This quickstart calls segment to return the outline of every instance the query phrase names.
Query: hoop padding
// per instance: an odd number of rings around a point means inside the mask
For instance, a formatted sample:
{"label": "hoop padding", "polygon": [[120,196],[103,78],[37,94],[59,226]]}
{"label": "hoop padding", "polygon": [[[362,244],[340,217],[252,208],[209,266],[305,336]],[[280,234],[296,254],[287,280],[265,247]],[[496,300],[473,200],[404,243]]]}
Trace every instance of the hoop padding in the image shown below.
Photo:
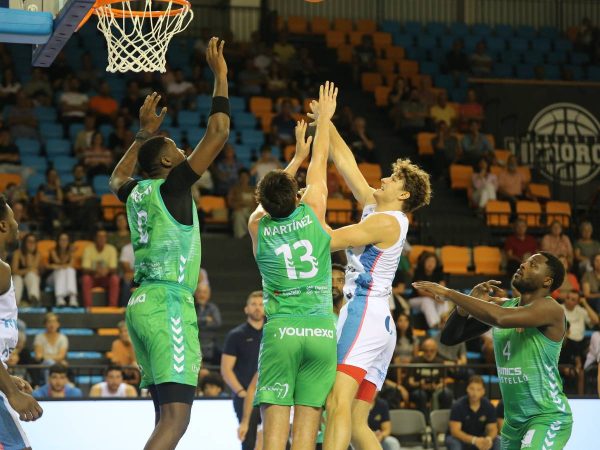
{"label": "hoop padding", "polygon": [[[193,13],[190,3],[185,0],[145,0],[145,6],[143,11],[132,11],[129,0],[104,0],[95,8],[94,12],[98,18],[98,28],[105,36],[108,48],[108,64],[106,70],[113,73],[118,72],[166,72],[166,54],[170,41],[174,35],[184,30],[189,24],[193,18]],[[167,7],[163,10],[152,10],[152,3],[161,3]],[[113,7],[117,2],[121,7]]]}

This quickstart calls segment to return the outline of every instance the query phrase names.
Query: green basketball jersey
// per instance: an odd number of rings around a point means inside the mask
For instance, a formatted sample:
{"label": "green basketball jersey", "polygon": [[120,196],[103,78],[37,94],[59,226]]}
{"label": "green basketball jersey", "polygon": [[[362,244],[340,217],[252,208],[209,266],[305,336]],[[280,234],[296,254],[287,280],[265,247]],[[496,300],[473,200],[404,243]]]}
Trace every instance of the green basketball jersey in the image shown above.
{"label": "green basketball jersey", "polygon": [[313,211],[308,205],[301,203],[289,217],[278,219],[265,216],[260,220],[257,239],[256,259],[262,278],[264,304],[267,317],[281,316],[332,315],[330,238],[319,222]]}
{"label": "green basketball jersey", "polygon": [[147,281],[163,281],[176,283],[192,291],[196,290],[200,269],[201,253],[199,223],[195,206],[192,200],[189,207],[193,209],[193,225],[183,225],[176,221],[167,210],[160,193],[160,186],[164,183],[165,179],[147,179],[139,182],[128,197],[126,205],[129,225],[131,232],[131,239],[135,255],[135,282],[140,283]]}
{"label": "green basketball jersey", "polygon": [[[562,383],[558,368],[558,364],[562,343],[553,341],[536,328],[512,329],[493,328],[493,336],[495,355],[502,396],[504,400],[505,418],[514,424],[525,423],[534,417],[545,416],[570,416],[571,412],[567,399],[562,389]],[[503,307],[518,307],[520,299],[516,298],[504,303]]]}

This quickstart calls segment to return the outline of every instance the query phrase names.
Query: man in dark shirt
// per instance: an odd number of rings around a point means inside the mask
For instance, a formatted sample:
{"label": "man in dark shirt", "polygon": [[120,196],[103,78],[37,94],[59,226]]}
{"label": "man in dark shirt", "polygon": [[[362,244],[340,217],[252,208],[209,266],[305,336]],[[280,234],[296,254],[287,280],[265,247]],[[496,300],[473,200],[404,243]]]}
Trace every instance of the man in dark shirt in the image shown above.
{"label": "man in dark shirt", "polygon": [[346,137],[346,141],[352,150],[358,162],[365,162],[374,163],[376,159],[374,154],[375,150],[375,144],[370,134],[368,133],[365,118],[360,116],[354,118],[351,131]]}
{"label": "man in dark shirt", "polygon": [[[430,400],[432,404],[431,409],[445,408],[449,408],[452,402],[452,391],[444,386],[444,374],[441,368],[419,368],[414,369],[408,380],[409,387],[412,391],[410,393],[410,400],[414,402],[419,410],[420,410],[427,416],[429,411],[427,404]],[[444,360],[437,354],[438,350],[437,344],[435,340],[429,338],[422,343],[421,348],[423,356],[413,357],[410,364],[444,364]]]}
{"label": "man in dark shirt", "polygon": [[522,262],[530,256],[536,253],[538,249],[538,245],[537,241],[533,236],[526,234],[527,230],[527,223],[522,219],[517,219],[514,223],[515,234],[507,237],[504,246],[507,258],[507,273],[514,273],[518,269]]}
{"label": "man in dark shirt", "polygon": [[271,125],[271,132],[274,140],[277,145],[287,145],[294,142],[294,130],[297,122],[293,119],[292,112],[292,103],[288,100],[284,100],[281,104],[281,112],[273,117]]}
{"label": "man in dark shirt", "polygon": [[[257,370],[259,349],[262,336],[262,329],[264,322],[263,296],[262,291],[254,291],[248,296],[244,310],[247,317],[247,321],[233,329],[226,336],[221,362],[221,375],[230,388],[233,394],[233,405],[239,422],[243,418],[244,399],[247,394],[246,390]],[[242,450],[253,450],[255,445],[257,423],[259,415],[259,408],[254,408],[247,435],[242,444]]]}
{"label": "man in dark shirt", "polygon": [[374,400],[371,410],[368,417],[368,426],[375,434],[380,443],[383,450],[400,450],[401,446],[397,438],[391,436],[391,423],[388,404],[377,396]]}
{"label": "man in dark shirt", "polygon": [[0,164],[19,164],[19,151],[16,145],[12,141],[10,132],[8,128],[4,128],[0,127]]}
{"label": "man in dark shirt", "polygon": [[465,73],[469,71],[469,61],[467,56],[463,50],[463,45],[462,40],[458,39],[454,41],[452,49],[448,52],[446,56],[445,67],[447,73],[455,74],[458,73]]}
{"label": "man in dark shirt", "polygon": [[469,380],[467,387],[467,395],[460,398],[452,405],[449,426],[449,433],[446,438],[446,445],[449,450],[500,450],[500,442],[498,438],[498,428],[495,408],[485,396],[485,388],[483,380],[480,376],[474,375]]}
{"label": "man in dark shirt", "polygon": [[71,222],[71,227],[76,230],[84,230],[91,231],[97,222],[98,216],[98,199],[92,187],[87,180],[84,166],[78,163],[73,169],[74,181],[66,186],[65,191],[67,212]]}

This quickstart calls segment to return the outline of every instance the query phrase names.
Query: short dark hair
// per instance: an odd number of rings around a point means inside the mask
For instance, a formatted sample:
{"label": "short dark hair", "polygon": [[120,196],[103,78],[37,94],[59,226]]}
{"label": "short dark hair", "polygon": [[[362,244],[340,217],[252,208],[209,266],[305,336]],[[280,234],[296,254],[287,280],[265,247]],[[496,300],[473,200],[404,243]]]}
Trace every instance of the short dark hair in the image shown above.
{"label": "short dark hair", "polygon": [[565,269],[562,263],[558,257],[551,253],[543,251],[539,253],[546,258],[546,265],[548,268],[549,275],[553,280],[549,290],[552,292],[559,288],[563,283],[565,276]]}
{"label": "short dark hair", "polygon": [[250,171],[247,168],[243,167],[238,170],[238,178],[243,174],[247,174],[249,176],[251,175]]}
{"label": "short dark hair", "polygon": [[67,372],[67,367],[62,364],[53,364],[49,369],[49,375],[56,374],[62,374],[67,375],[68,371]]}
{"label": "short dark hair", "polygon": [[263,296],[263,291],[261,290],[254,290],[256,291],[252,291],[248,296],[246,300],[246,305],[249,303],[252,298],[255,298],[260,297],[262,300]]}
{"label": "short dark hair", "polygon": [[165,137],[161,136],[156,136],[149,139],[140,147],[138,155],[138,163],[143,171],[150,175],[154,173],[158,168],[166,143]]}
{"label": "short dark hair", "polygon": [[283,218],[288,216],[295,210],[298,190],[298,184],[294,177],[282,170],[273,170],[265,175],[258,184],[256,191],[256,199],[270,216],[274,218]]}
{"label": "short dark hair", "polygon": [[332,263],[332,264],[331,268],[333,272],[333,270],[337,270],[345,273],[346,269],[347,268],[343,265],[338,263]]}
{"label": "short dark hair", "polygon": [[203,377],[201,381],[200,382],[200,388],[203,392],[207,384],[209,384],[214,385],[220,387],[222,391],[224,389],[224,385],[223,381],[218,375],[214,374],[211,373]]}
{"label": "short dark hair", "polygon": [[8,213],[9,208],[6,197],[2,194],[0,194],[0,220],[6,220]]}
{"label": "short dark hair", "polygon": [[121,372],[122,377],[124,375],[124,371],[122,367],[115,365],[111,365],[105,369],[105,376],[106,376],[112,371],[117,371]]}
{"label": "short dark hair", "polygon": [[468,380],[467,386],[473,383],[477,383],[482,385],[485,389],[485,383],[482,377],[478,375],[472,375]]}

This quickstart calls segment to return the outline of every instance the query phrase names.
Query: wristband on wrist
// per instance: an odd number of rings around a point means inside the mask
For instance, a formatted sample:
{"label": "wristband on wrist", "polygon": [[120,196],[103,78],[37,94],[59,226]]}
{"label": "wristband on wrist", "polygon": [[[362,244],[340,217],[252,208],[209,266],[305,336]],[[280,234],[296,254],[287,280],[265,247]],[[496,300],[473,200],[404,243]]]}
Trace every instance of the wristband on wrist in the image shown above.
{"label": "wristband on wrist", "polygon": [[152,133],[149,132],[143,129],[142,129],[138,131],[135,137],[135,140],[143,142],[147,140],[151,137],[152,137]]}
{"label": "wristband on wrist", "polygon": [[211,112],[210,110],[209,116],[218,113],[223,113],[230,117],[230,107],[229,98],[221,96],[216,96],[212,98]]}

